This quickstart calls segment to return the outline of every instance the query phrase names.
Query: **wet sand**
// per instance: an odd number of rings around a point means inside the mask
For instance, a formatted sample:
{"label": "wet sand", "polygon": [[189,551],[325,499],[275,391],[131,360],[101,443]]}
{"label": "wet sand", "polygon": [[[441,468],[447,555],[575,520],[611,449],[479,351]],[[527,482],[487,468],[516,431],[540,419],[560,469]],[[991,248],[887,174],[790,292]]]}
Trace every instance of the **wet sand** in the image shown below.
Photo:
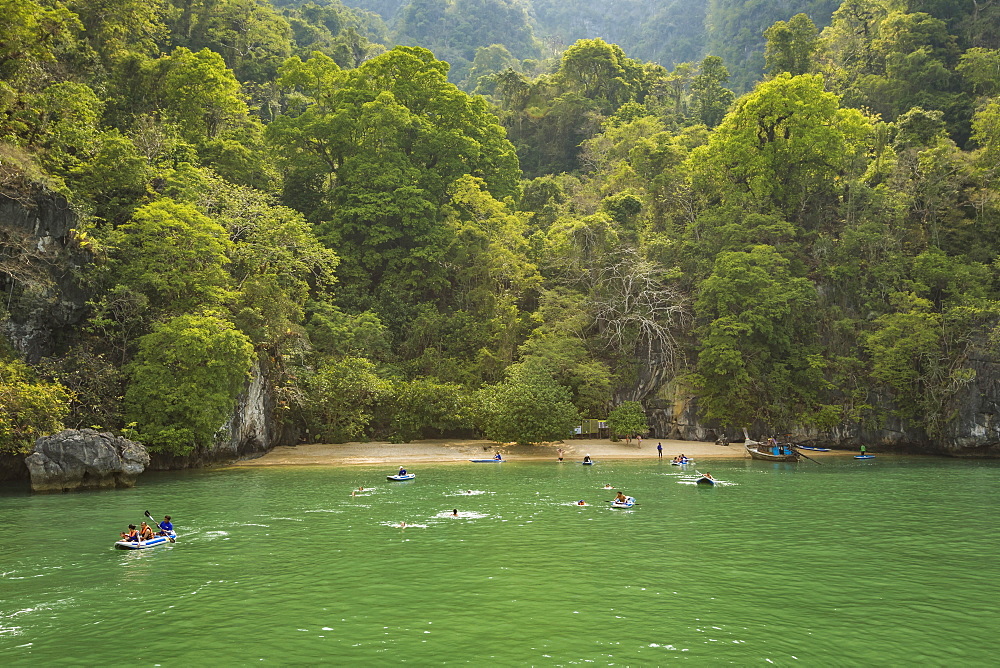
{"label": "wet sand", "polygon": [[[710,442],[650,439],[644,439],[640,448],[634,440],[629,444],[607,440],[574,439],[563,442],[529,446],[508,444],[498,444],[483,440],[459,440],[439,439],[400,444],[380,442],[333,444],[307,444],[277,447],[260,458],[238,462],[234,466],[345,466],[389,463],[396,464],[466,462],[471,459],[487,459],[499,451],[508,461],[557,461],[557,449],[563,448],[565,461],[579,461],[588,453],[594,460],[609,459],[649,459],[657,457],[656,443],[662,443],[664,460],[683,454],[696,461],[712,458],[738,458],[747,456],[742,443],[721,446]],[[847,453],[843,452],[808,452],[809,457],[819,457]]]}

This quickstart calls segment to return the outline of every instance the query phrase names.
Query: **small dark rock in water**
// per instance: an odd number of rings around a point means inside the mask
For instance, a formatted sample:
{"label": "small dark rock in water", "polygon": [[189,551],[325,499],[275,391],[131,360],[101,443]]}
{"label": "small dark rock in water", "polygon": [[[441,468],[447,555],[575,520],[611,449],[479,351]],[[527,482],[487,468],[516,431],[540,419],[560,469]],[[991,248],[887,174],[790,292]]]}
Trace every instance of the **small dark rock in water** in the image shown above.
{"label": "small dark rock in water", "polygon": [[24,459],[30,473],[32,490],[36,492],[62,492],[79,490],[133,487],[137,477],[149,465],[150,457],[143,444],[106,432],[97,432],[91,429],[78,430],[67,430],[37,439],[33,452]]}

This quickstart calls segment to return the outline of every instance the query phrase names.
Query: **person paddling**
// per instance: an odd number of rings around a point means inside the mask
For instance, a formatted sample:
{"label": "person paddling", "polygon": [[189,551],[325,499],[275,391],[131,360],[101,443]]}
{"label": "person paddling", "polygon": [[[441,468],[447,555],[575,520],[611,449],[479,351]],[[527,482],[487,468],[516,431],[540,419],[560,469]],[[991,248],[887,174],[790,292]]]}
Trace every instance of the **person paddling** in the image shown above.
{"label": "person paddling", "polygon": [[171,518],[169,515],[165,515],[163,520],[158,525],[160,530],[157,535],[165,536],[173,531],[173,526],[171,522]]}

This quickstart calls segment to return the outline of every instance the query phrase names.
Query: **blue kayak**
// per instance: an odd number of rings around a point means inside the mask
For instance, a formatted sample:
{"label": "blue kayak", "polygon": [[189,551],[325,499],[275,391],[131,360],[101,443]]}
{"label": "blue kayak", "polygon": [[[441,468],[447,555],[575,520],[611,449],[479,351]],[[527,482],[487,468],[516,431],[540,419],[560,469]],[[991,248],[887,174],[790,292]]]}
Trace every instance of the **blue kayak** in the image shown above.
{"label": "blue kayak", "polygon": [[797,445],[793,448],[804,450],[828,452],[832,450],[829,448],[812,447],[808,446],[801,446]]}
{"label": "blue kayak", "polygon": [[873,455],[857,455],[853,458],[860,459],[873,459],[876,457]]}
{"label": "blue kayak", "polygon": [[480,463],[502,463],[506,460],[498,459],[470,459],[469,462]]}

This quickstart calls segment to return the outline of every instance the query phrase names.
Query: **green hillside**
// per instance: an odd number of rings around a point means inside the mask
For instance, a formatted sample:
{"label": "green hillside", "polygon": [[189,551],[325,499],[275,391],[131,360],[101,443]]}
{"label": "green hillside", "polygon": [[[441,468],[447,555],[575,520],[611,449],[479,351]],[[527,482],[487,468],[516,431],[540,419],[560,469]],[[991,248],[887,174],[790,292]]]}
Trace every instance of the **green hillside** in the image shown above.
{"label": "green hillside", "polygon": [[[835,431],[847,425],[902,425],[919,440],[935,443],[957,420],[954,401],[977,380],[969,361],[992,352],[996,342],[1000,208],[1000,52],[995,27],[1000,6],[892,0],[799,3],[707,2],[703,11],[667,1],[644,13],[628,2],[605,5],[610,20],[562,5],[505,0],[365,5],[234,0],[0,0],[0,212],[0,330],[0,451],[25,451],[41,430],[96,425],[133,435],[161,452],[181,454],[209,446],[255,364],[263,364],[274,419],[302,437],[335,441],[380,437],[398,440],[475,431],[491,438],[529,442],[556,438],[580,417],[603,417],[623,401],[638,400],[652,415],[679,396],[693,398],[701,425]],[[75,226],[51,253],[30,213],[44,199],[69,205]],[[42,329],[45,345],[29,350],[23,341]],[[607,40],[575,32],[607,25]]]}

